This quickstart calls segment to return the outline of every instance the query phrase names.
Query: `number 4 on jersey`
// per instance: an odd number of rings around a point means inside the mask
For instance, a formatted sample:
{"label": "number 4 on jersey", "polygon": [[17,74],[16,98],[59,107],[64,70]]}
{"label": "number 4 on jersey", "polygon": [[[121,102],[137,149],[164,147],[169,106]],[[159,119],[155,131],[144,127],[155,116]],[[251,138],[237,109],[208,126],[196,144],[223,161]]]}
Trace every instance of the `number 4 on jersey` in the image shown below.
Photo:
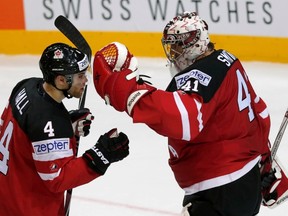
{"label": "number 4 on jersey", "polygon": [[0,143],[0,172],[4,174],[5,175],[6,175],[8,171],[9,149],[9,145],[12,135],[13,130],[13,126],[12,122],[9,122],[8,126],[7,126],[3,135],[1,138]]}
{"label": "number 4 on jersey", "polygon": [[54,127],[53,129],[52,122],[50,121],[48,121],[45,126],[44,129],[44,133],[48,133],[48,137],[52,137],[55,136],[54,131]]}
{"label": "number 4 on jersey", "polygon": [[254,113],[251,106],[251,96],[248,90],[248,88],[244,78],[239,70],[236,71],[238,82],[238,101],[239,111],[241,111],[247,108],[249,109],[248,115],[250,122],[255,118]]}

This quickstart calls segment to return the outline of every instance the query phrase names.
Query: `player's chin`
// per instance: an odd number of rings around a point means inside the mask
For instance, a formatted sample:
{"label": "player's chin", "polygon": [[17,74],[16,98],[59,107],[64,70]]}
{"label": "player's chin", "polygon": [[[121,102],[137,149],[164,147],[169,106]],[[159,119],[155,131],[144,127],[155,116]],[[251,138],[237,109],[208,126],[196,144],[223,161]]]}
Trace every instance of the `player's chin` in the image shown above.
{"label": "player's chin", "polygon": [[73,95],[73,97],[78,99],[82,96],[80,95],[76,94],[78,95]]}
{"label": "player's chin", "polygon": [[73,97],[76,98],[80,98],[81,97],[84,90],[81,89],[81,90],[73,93]]}
{"label": "player's chin", "polygon": [[85,89],[85,87],[80,88],[82,87],[78,88],[72,88],[68,91],[68,95],[69,93],[72,97],[76,98],[80,98],[82,95]]}

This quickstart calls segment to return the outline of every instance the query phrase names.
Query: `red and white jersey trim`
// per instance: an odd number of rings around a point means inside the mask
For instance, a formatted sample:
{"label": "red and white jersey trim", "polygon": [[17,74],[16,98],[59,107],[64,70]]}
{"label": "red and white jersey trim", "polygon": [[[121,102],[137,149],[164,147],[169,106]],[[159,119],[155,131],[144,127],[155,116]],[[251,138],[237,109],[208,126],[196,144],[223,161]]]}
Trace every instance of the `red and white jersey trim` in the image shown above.
{"label": "red and white jersey trim", "polygon": [[[191,132],[190,125],[189,116],[188,112],[179,95],[179,92],[175,91],[177,92],[173,92],[174,99],[178,109],[181,116],[182,125],[183,131],[182,140],[190,141],[191,139]],[[202,104],[198,101],[195,98],[194,100],[195,104],[198,111],[197,119],[199,124],[199,132],[201,132],[203,128],[202,112],[201,111]]]}
{"label": "red and white jersey trim", "polygon": [[175,92],[173,92],[174,99],[181,116],[183,132],[182,140],[187,140],[188,142],[191,138],[190,133],[190,125],[188,113],[184,105],[179,96],[177,91]]}
{"label": "red and white jersey trim", "polygon": [[44,161],[42,162],[49,161],[53,161],[59,159],[65,158],[73,156],[73,150],[71,149],[66,152],[51,153],[47,155],[38,155],[34,153],[31,155],[33,155],[33,159],[36,161]]}
{"label": "red and white jersey trim", "polygon": [[39,175],[41,179],[45,181],[46,180],[53,180],[59,176],[61,172],[61,170],[60,168],[57,172],[53,173],[45,174],[47,173],[40,173],[38,172]]}
{"label": "red and white jersey trim", "polygon": [[197,119],[199,123],[199,132],[201,132],[204,127],[203,125],[203,121],[202,116],[203,116],[201,111],[202,103],[201,103],[195,99],[194,99],[198,112]]}
{"label": "red and white jersey trim", "polygon": [[197,183],[182,189],[185,191],[185,195],[189,195],[194,194],[201,191],[213,188],[227,184],[232,182],[240,178],[246,174],[260,161],[261,157],[261,156],[256,157],[256,158],[249,162],[241,169],[232,173],[214,178]]}
{"label": "red and white jersey trim", "polygon": [[267,118],[269,115],[268,109],[267,108],[260,113],[259,114],[263,119]]}

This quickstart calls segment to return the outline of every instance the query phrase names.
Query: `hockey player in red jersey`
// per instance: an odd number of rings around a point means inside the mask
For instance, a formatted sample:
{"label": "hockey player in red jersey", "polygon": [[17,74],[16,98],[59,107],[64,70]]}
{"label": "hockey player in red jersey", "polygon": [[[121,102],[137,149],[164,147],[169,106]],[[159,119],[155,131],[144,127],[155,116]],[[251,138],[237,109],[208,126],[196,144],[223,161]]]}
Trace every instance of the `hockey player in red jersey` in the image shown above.
{"label": "hockey player in red jersey", "polygon": [[[93,117],[88,108],[68,112],[62,102],[65,97],[70,97],[80,98],[87,81],[86,71],[89,66],[88,56],[77,49],[62,43],[56,43],[49,46],[44,50],[39,63],[44,78],[30,78],[20,81],[14,88],[10,96],[9,101],[1,117],[0,132],[0,194],[1,198],[0,205],[0,215],[11,216],[64,216],[64,195],[66,190],[85,184],[104,174],[111,163],[121,160],[129,154],[129,141],[126,135],[113,129],[100,137],[95,145],[80,157],[75,157],[76,147],[76,141],[74,133],[78,129],[79,135],[88,136],[90,125]],[[78,121],[78,126],[74,123]]]}
{"label": "hockey player in red jersey", "polygon": [[93,71],[95,88],[99,95],[109,104],[119,111],[125,111],[132,118],[134,123],[144,123],[161,135],[168,137],[168,146],[170,154],[169,164],[179,185],[185,192],[182,215],[201,216],[249,216],[256,215],[259,211],[262,198],[261,193],[261,181],[259,164],[269,156],[270,152],[268,144],[268,139],[270,127],[270,117],[264,102],[255,92],[239,59],[228,51],[220,49],[216,50],[213,43],[209,39],[207,23],[194,12],[185,12],[173,19],[164,27],[162,43],[174,75],[170,83],[165,91],[157,89],[143,80],[136,71],[129,69],[123,69],[119,72],[114,72],[106,60],[104,54],[105,49],[99,51],[95,54]]}

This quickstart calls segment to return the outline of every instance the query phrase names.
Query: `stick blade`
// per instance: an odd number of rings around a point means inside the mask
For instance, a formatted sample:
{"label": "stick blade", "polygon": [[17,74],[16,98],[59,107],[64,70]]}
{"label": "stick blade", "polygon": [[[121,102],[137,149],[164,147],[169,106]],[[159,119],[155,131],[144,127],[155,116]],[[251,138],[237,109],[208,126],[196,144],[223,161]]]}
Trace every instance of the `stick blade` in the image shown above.
{"label": "stick blade", "polygon": [[89,45],[78,29],[64,16],[62,15],[60,15],[55,19],[54,24],[73,44],[80,50],[86,54],[88,57],[90,63],[91,61],[92,51]]}

